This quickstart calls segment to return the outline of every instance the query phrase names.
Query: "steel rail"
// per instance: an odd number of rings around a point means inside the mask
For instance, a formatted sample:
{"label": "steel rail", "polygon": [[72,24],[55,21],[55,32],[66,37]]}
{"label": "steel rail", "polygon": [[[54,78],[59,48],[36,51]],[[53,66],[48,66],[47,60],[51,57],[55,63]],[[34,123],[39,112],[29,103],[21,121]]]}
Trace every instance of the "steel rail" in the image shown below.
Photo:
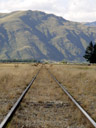
{"label": "steel rail", "polygon": [[4,119],[1,123],[0,126],[0,128],[5,128],[5,127],[12,116],[13,114],[16,110],[22,100],[27,92],[28,92],[29,89],[35,80],[40,71],[40,68],[39,70],[35,76],[28,85],[19,98],[13,106]]}
{"label": "steel rail", "polygon": [[51,76],[62,89],[72,101],[83,114],[90,122],[92,125],[93,126],[95,127],[93,128],[96,128],[96,123],[91,117],[79,104],[71,95],[66,89],[55,77],[49,70],[50,69],[47,69],[49,73]]}

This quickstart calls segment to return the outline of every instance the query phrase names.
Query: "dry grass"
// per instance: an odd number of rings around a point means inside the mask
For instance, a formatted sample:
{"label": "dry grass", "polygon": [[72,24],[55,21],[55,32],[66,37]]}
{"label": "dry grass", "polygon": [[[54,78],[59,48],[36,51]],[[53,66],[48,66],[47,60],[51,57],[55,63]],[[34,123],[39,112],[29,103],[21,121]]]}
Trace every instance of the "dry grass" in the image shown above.
{"label": "dry grass", "polygon": [[31,80],[34,75],[35,75],[37,71],[40,66],[37,67],[36,65],[32,64],[0,64],[0,109],[1,107],[0,112],[0,121],[2,120],[8,111],[21,94],[22,92],[26,87]]}
{"label": "dry grass", "polygon": [[66,88],[71,94],[73,97],[77,99],[77,100],[83,107],[94,119],[96,122],[96,66],[92,65],[94,66],[78,65],[47,65],[51,71],[56,77]]}
{"label": "dry grass", "polygon": [[[45,68],[42,68],[42,69],[38,75],[32,86],[24,98],[21,104],[15,114],[15,115],[10,123],[10,124],[8,128],[17,128],[21,127],[28,128],[92,128],[89,126],[89,123],[87,123],[84,117],[82,118],[81,114],[79,111],[73,104],[69,99],[64,93],[61,89],[52,78],[48,72]],[[77,114],[78,112],[78,116]]]}
{"label": "dry grass", "polygon": [[[23,100],[20,107],[19,107],[18,111],[16,111],[14,118],[13,118],[11,123],[9,123],[9,128],[17,128],[25,126],[27,128],[31,128],[37,126],[35,127],[53,128],[57,127],[58,128],[66,127],[73,128],[71,127],[82,128],[91,128],[90,124],[88,123],[85,124],[86,120],[84,119],[79,111],[73,104],[68,98],[58,86],[44,67],[43,67],[38,76],[34,82],[32,86]],[[91,74],[95,74],[95,66],[89,66],[65,65],[47,65],[50,69],[52,73],[56,76],[59,81],[65,85],[68,90],[79,102],[92,116],[95,120],[96,116],[95,113],[96,109],[95,96],[95,88],[90,90],[91,86],[95,84],[94,79],[95,79],[95,75],[90,77]],[[1,120],[11,107],[16,100],[35,74],[40,67],[41,65],[37,66],[36,64],[0,64],[0,107],[3,109],[0,109],[0,120]],[[51,103],[52,103],[51,107],[47,105]],[[95,106],[93,104],[94,102]],[[83,82],[86,81],[88,82]]]}

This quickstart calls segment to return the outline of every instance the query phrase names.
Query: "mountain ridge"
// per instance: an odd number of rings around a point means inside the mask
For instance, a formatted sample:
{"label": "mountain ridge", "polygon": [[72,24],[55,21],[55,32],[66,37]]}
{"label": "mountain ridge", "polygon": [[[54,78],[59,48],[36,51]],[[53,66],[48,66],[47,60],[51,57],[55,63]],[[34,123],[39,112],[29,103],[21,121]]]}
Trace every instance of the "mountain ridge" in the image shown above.
{"label": "mountain ridge", "polygon": [[69,21],[60,17],[56,16],[53,14],[47,14],[43,12],[39,11],[33,11],[30,10],[26,11],[19,11],[13,12],[6,14],[7,13],[1,14],[0,12],[0,59],[29,59],[46,60],[50,60],[59,61],[63,60],[74,61],[84,61],[83,55],[86,48],[88,44],[91,40],[95,42],[96,40],[96,31],[94,27],[89,27],[80,23],[74,22]]}
{"label": "mountain ridge", "polygon": [[91,27],[89,26],[93,27],[92,26],[95,27],[96,27],[96,21],[92,22],[89,22],[85,23],[85,25]]}

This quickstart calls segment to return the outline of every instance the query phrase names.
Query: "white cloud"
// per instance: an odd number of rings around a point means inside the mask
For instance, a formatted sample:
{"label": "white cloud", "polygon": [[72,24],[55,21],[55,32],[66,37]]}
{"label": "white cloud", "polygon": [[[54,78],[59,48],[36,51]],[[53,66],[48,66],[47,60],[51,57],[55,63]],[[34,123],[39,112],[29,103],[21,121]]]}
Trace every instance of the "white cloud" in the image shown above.
{"label": "white cloud", "polygon": [[63,16],[66,19],[76,21],[96,21],[96,0],[0,0],[0,12],[9,12],[17,10],[29,10],[29,9],[33,10],[37,10],[44,11],[48,13],[53,13],[59,16]]}
{"label": "white cloud", "polygon": [[67,19],[71,19],[72,17],[72,20],[77,21],[92,21],[96,20],[96,0],[70,0],[68,7],[68,13],[65,14],[65,16]]}

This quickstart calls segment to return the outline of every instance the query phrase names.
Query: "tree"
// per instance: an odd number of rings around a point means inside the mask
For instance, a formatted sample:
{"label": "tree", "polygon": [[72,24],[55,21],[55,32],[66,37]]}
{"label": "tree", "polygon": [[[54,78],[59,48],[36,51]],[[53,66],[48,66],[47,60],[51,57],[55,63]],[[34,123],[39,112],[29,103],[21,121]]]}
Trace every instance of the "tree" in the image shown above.
{"label": "tree", "polygon": [[93,63],[96,63],[96,43],[94,46],[93,58]]}
{"label": "tree", "polygon": [[96,44],[93,45],[92,41],[88,44],[90,45],[86,48],[85,55],[83,57],[88,61],[91,63],[96,63]]}

